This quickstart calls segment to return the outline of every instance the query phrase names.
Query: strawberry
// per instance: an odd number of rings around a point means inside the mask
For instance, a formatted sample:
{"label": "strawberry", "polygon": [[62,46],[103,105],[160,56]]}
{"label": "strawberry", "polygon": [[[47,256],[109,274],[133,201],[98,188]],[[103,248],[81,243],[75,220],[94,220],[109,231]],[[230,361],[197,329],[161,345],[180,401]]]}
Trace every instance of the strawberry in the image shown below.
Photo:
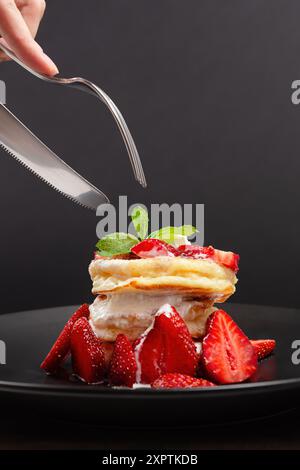
{"label": "strawberry", "polygon": [[90,384],[102,382],[106,369],[105,362],[105,354],[100,340],[97,338],[92,329],[87,318],[83,317],[76,321],[71,334],[71,348],[73,372],[82,380]]}
{"label": "strawberry", "polygon": [[186,325],[181,317],[174,307],[167,304],[160,308],[156,314],[152,325],[135,345],[135,355],[138,367],[137,380],[143,383],[151,383],[162,374],[173,372],[181,373],[193,376],[195,374],[199,357],[197,353],[195,345]]}
{"label": "strawberry", "polygon": [[135,245],[131,250],[131,252],[141,258],[150,258],[158,256],[178,256],[189,257],[195,259],[212,259],[216,262],[232,270],[236,273],[238,270],[239,255],[229,251],[228,252],[216,249],[211,246],[207,247],[203,247],[196,245],[181,245],[177,248],[159,239],[146,239]]}
{"label": "strawberry", "polygon": [[107,368],[109,368],[113,351],[114,347],[114,343],[101,341],[103,342],[101,343],[104,351],[105,359],[105,363]]}
{"label": "strawberry", "polygon": [[250,341],[228,314],[222,310],[216,310],[209,318],[207,325],[207,333],[203,340],[202,349],[202,364],[207,376],[215,382],[219,384],[223,384],[243,382],[253,375],[257,369],[257,357],[253,346]]}
{"label": "strawberry", "polygon": [[136,362],[132,346],[126,335],[122,334],[118,334],[115,343],[110,365],[109,378],[111,385],[123,385],[128,387],[132,387],[135,382],[136,378],[136,374],[137,368]]}
{"label": "strawberry", "polygon": [[225,266],[226,267],[232,270],[236,273],[238,271],[239,255],[229,251],[225,251],[214,249],[214,253],[213,257],[214,261]]}
{"label": "strawberry", "polygon": [[64,361],[67,357],[70,351],[70,339],[72,330],[74,325],[79,318],[83,317],[88,318],[89,316],[89,307],[87,304],[83,304],[71,317],[66,324],[52,347],[50,351],[42,363],[40,367],[48,373],[52,373],[56,372],[59,367]]}
{"label": "strawberry", "polygon": [[263,339],[261,340],[251,340],[251,343],[254,348],[255,351],[259,360],[263,359],[271,354],[275,348],[277,342],[273,339]]}
{"label": "strawberry", "polygon": [[203,247],[196,245],[182,245],[177,248],[178,256],[190,257],[196,259],[205,259],[209,258],[222,265],[236,272],[238,271],[239,255],[232,252],[228,252],[215,249],[211,246],[207,247]]}
{"label": "strawberry", "polygon": [[196,259],[203,259],[212,258],[214,254],[214,248],[210,246],[208,247],[204,247],[196,245],[180,245],[177,250],[180,255],[180,256],[189,257]]}
{"label": "strawberry", "polygon": [[157,239],[153,239],[149,238],[151,239],[146,239],[142,241],[133,247],[130,251],[141,258],[150,258],[160,256],[177,256],[178,252],[173,246],[161,240]]}
{"label": "strawberry", "polygon": [[169,373],[161,376],[154,381],[151,385],[152,388],[183,388],[206,387],[211,387],[216,385],[211,382],[200,378],[195,378],[188,375],[176,373]]}

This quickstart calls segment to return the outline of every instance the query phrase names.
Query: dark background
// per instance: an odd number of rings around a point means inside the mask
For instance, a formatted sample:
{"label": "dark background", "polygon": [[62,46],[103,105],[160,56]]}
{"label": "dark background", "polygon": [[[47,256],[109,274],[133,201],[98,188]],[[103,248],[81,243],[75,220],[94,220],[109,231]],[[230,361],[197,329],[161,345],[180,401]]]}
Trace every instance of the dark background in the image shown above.
{"label": "dark background", "polygon": [[[291,82],[300,78],[300,2],[283,0],[261,1],[163,0],[152,2],[145,0],[91,0],[87,1],[53,0],[48,2],[46,14],[39,33],[39,40],[44,49],[58,64],[62,76],[82,75],[100,85],[116,102],[126,118],[140,151],[149,185],[145,191],[134,182],[124,147],[112,119],[102,104],[88,95],[43,83],[12,63],[0,64],[0,78],[7,83],[7,106],[66,161],[108,194],[115,204],[120,194],[127,194],[130,202],[205,203],[205,242],[224,249],[231,249],[241,254],[240,282],[234,300],[251,303],[298,306],[298,278],[300,225],[298,219],[300,204],[300,189],[298,183],[300,172],[300,108],[291,103]],[[1,258],[1,312],[84,302],[90,299],[90,282],[87,269],[96,239],[95,230],[97,220],[94,214],[72,204],[38,180],[1,151],[0,162]]]}

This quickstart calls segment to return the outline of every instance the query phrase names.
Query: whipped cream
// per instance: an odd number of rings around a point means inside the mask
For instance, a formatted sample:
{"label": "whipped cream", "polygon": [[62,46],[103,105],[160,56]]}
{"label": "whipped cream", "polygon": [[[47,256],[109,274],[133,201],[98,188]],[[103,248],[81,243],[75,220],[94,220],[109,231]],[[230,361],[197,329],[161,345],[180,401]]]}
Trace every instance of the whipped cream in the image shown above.
{"label": "whipped cream", "polygon": [[182,235],[176,235],[176,237],[174,237],[174,241],[170,244],[176,248],[177,248],[182,245],[191,245],[191,243],[186,236]]}
{"label": "whipped cream", "polygon": [[98,327],[102,328],[106,326],[112,325],[117,328],[124,329],[131,326],[139,326],[147,328],[151,322],[152,318],[160,307],[165,304],[169,304],[175,307],[184,319],[192,305],[199,303],[195,300],[189,300],[178,294],[168,295],[151,295],[135,293],[124,293],[122,294],[110,294],[104,297],[99,295],[90,307],[90,319],[96,333]]}
{"label": "whipped cream", "polygon": [[148,328],[142,335],[139,342],[136,347],[134,353],[137,367],[136,374],[136,383],[140,385],[141,381],[142,371],[140,358],[139,358],[142,346],[145,341],[148,334],[153,328],[154,324],[154,320],[152,320],[152,322]]}
{"label": "whipped cream", "polygon": [[192,298],[181,294],[137,293],[130,293],[99,295],[90,307],[90,324],[96,335],[104,341],[113,342],[119,333],[125,334],[131,342],[133,341],[144,333],[151,325],[155,315],[161,307],[167,304],[174,306],[185,321],[188,328],[193,337],[203,337],[206,320],[212,310],[211,304],[204,300]]}
{"label": "whipped cream", "polygon": [[132,388],[135,389],[140,389],[151,388],[151,385],[149,384],[145,384],[135,383]]}

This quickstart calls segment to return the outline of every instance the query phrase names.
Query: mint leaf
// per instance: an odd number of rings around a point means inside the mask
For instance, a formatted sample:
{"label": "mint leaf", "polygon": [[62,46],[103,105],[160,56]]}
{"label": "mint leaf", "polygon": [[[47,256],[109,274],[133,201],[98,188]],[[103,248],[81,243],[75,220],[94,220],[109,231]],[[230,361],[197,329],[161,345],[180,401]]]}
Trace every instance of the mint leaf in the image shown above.
{"label": "mint leaf", "polygon": [[176,239],[179,239],[184,236],[188,237],[195,234],[197,231],[196,227],[195,227],[191,225],[182,225],[184,226],[174,227],[164,227],[156,231],[151,233],[148,238],[156,238],[164,241],[171,244],[172,243],[176,242]]}
{"label": "mint leaf", "polygon": [[99,251],[99,254],[103,256],[110,256],[129,253],[132,247],[140,241],[136,237],[130,234],[125,233],[121,232],[118,232],[107,235],[101,239],[97,242],[96,246]]}
{"label": "mint leaf", "polygon": [[137,207],[134,207],[131,214],[131,218],[138,237],[142,240],[147,237],[148,230],[148,226],[149,222],[148,213],[144,208],[140,206],[135,206]]}

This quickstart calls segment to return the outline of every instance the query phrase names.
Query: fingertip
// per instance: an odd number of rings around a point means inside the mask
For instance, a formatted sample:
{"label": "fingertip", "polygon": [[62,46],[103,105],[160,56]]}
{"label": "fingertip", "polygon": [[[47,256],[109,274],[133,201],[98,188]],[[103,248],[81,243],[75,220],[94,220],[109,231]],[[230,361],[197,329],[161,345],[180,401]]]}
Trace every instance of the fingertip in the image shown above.
{"label": "fingertip", "polygon": [[59,71],[56,65],[49,56],[48,56],[44,53],[42,54],[43,60],[43,67],[42,73],[43,73],[50,76],[58,75]]}
{"label": "fingertip", "polygon": [[45,53],[40,45],[40,44],[35,41],[34,40],[35,47],[39,49],[39,53],[41,60],[40,59],[42,70],[43,68],[42,73],[47,74],[45,75],[53,76],[59,73],[59,71],[56,65],[49,56]]}

